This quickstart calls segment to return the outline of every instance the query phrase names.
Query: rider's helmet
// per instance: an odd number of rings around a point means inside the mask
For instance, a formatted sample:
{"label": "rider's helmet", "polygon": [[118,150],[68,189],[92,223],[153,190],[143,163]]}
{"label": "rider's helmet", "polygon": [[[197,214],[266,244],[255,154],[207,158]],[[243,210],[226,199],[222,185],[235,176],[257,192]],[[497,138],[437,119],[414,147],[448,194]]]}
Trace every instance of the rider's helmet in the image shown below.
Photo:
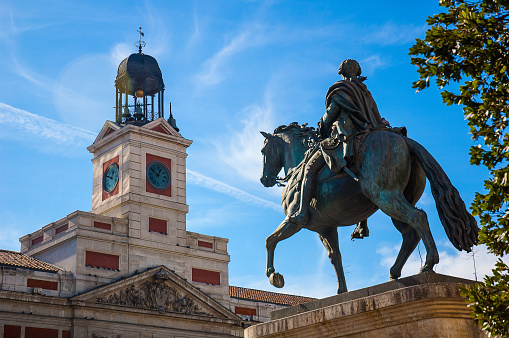
{"label": "rider's helmet", "polygon": [[338,74],[342,75],[345,78],[351,78],[356,77],[361,75],[361,68],[359,64],[356,60],[350,59],[345,59],[340,65],[338,70]]}

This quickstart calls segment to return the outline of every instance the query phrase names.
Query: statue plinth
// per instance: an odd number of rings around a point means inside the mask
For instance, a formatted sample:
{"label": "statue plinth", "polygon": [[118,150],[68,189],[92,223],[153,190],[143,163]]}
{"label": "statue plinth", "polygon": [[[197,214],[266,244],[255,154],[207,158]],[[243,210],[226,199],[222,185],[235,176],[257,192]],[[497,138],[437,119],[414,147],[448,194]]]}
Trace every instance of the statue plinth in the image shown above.
{"label": "statue plinth", "polygon": [[374,286],[275,311],[271,315],[271,321],[250,327],[245,330],[245,338],[266,337],[339,337],[346,336],[367,338],[368,337],[486,337],[474,320],[470,317],[471,310],[467,307],[466,298],[461,295],[458,287],[463,284],[471,284],[476,282],[469,280],[428,272]]}

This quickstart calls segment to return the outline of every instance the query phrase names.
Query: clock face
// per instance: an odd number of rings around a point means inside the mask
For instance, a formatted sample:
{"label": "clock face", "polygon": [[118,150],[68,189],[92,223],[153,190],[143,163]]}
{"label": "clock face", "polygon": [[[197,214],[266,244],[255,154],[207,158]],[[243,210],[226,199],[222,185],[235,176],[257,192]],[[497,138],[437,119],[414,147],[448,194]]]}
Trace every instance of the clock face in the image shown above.
{"label": "clock face", "polygon": [[159,190],[163,190],[169,187],[171,179],[170,171],[168,169],[162,162],[156,161],[151,161],[147,166],[147,177],[150,184],[155,188]]}
{"label": "clock face", "polygon": [[109,165],[106,169],[104,173],[103,182],[103,188],[106,192],[110,193],[114,190],[118,183],[118,181],[119,167],[117,163],[114,163]]}

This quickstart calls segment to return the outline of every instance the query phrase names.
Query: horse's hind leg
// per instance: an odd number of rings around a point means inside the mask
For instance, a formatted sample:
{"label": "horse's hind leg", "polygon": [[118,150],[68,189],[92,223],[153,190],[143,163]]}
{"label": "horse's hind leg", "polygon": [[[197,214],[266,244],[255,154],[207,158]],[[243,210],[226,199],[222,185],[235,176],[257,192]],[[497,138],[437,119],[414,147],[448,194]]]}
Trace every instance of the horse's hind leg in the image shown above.
{"label": "horse's hind leg", "polygon": [[399,278],[401,275],[401,271],[404,265],[411,254],[414,250],[420,240],[420,238],[416,230],[407,224],[396,219],[392,218],[393,223],[402,236],[403,242],[395,262],[390,271],[390,278],[391,280]]}
{"label": "horse's hind leg", "polygon": [[347,287],[343,269],[341,255],[339,249],[338,235],[336,227],[332,227],[322,231],[318,232],[320,238],[326,249],[328,253],[328,256],[335,270],[337,278],[338,284],[338,289],[337,293],[339,294],[347,291]]}
{"label": "horse's hind leg", "polygon": [[[278,227],[272,234],[268,236],[266,240],[267,260],[266,274],[269,278],[275,271],[273,264],[274,258],[274,253],[277,243],[285,239],[290,237],[302,229],[302,227],[294,223],[289,222],[285,220]],[[272,284],[277,287],[283,287],[278,285]]]}
{"label": "horse's hind leg", "polygon": [[439,259],[438,252],[431,233],[425,212],[416,208],[409,203],[401,192],[395,191],[382,191],[375,202],[383,212],[393,218],[409,225],[415,230],[418,236],[422,239],[427,252],[425,264],[421,268],[419,272],[429,271],[433,269],[434,265],[438,263]]}

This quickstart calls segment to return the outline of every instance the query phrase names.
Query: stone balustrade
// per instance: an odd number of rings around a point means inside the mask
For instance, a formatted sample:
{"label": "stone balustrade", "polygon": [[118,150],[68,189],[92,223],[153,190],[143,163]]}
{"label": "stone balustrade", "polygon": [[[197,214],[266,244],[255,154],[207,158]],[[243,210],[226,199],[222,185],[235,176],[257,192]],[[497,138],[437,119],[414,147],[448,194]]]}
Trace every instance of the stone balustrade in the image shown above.
{"label": "stone balustrade", "polygon": [[40,229],[24,236],[20,238],[21,246],[21,252],[25,253],[35,246],[43,245],[63,236],[81,229],[104,233],[127,236],[128,232],[128,220],[114,217],[110,217],[82,211],[74,211],[65,217],[59,220],[46,225]]}

